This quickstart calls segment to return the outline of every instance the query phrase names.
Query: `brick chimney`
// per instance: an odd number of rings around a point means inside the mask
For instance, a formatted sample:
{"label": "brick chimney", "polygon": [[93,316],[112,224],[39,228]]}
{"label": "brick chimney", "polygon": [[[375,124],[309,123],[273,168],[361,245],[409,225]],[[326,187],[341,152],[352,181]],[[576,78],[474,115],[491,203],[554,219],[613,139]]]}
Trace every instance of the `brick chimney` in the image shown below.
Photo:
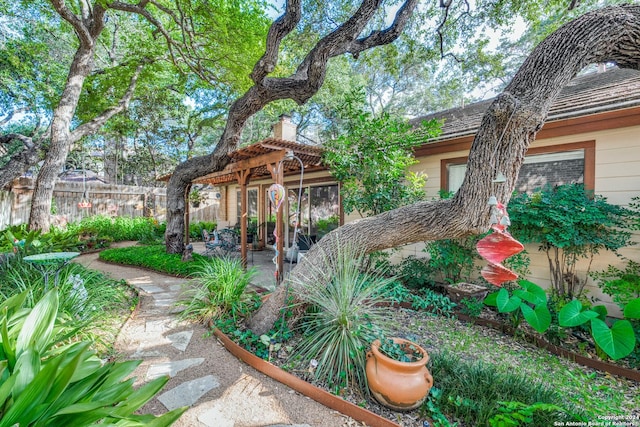
{"label": "brick chimney", "polygon": [[279,121],[273,126],[273,130],[274,138],[289,141],[296,142],[297,128],[295,124],[291,122],[291,117],[283,114],[279,117]]}

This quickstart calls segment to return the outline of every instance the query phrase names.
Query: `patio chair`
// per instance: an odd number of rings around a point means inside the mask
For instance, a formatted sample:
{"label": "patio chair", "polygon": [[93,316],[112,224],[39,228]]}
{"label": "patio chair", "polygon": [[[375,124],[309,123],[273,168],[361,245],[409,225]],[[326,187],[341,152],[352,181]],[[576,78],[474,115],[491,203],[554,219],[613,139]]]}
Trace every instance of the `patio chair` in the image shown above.
{"label": "patio chair", "polygon": [[227,228],[218,231],[221,248],[228,255],[236,253],[240,253],[240,245],[238,233],[232,229]]}
{"label": "patio chair", "polygon": [[206,251],[205,252],[205,256],[211,255],[215,255],[216,252],[221,248],[222,244],[217,231],[214,230],[211,234],[207,230],[203,229],[202,232],[203,239],[205,246]]}

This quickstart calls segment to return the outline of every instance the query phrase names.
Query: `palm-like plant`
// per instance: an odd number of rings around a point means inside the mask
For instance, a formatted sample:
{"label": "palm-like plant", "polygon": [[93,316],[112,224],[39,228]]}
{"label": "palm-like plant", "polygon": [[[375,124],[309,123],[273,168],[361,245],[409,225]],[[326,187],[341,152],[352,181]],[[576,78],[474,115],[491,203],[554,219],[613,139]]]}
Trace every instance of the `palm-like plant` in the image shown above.
{"label": "palm-like plant", "polygon": [[385,330],[385,308],[379,303],[384,302],[384,288],[396,278],[386,276],[384,271],[362,270],[367,260],[366,255],[354,244],[349,244],[339,248],[332,254],[325,252],[315,255],[322,258],[323,272],[317,271],[312,277],[322,277],[326,280],[301,280],[294,288],[297,296],[302,302],[310,304],[312,308],[301,322],[301,326],[305,331],[305,338],[295,350],[294,355],[307,362],[317,359],[316,379],[322,381],[335,390],[339,390],[354,383],[364,391],[368,390],[365,372],[366,358],[365,354],[370,343]]}
{"label": "palm-like plant", "polygon": [[28,291],[16,295],[4,301],[0,306],[0,427],[7,427],[16,425],[37,427],[57,425],[84,426],[94,424],[140,426],[146,425],[170,426],[187,408],[177,409],[157,418],[151,415],[138,415],[134,413],[156,394],[168,380],[167,376],[159,378],[137,389],[133,388],[132,373],[140,361],[103,364],[90,347],[90,342],[69,342],[68,338],[76,332],[69,321],[58,316],[58,298],[57,289],[49,291],[32,309],[23,308]]}
{"label": "palm-like plant", "polygon": [[257,297],[245,292],[252,279],[258,272],[254,267],[245,271],[240,260],[235,258],[212,258],[201,263],[193,275],[195,279],[193,287],[184,292],[178,305],[186,307],[180,314],[180,319],[190,319],[205,323],[225,318],[233,318],[236,322],[239,317],[246,315]]}

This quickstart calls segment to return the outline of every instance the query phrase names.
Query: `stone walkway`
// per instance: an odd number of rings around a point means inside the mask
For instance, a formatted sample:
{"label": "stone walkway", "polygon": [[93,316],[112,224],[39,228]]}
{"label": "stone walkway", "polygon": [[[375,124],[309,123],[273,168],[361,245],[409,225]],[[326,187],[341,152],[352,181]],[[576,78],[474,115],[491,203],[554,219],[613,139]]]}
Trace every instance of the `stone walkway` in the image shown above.
{"label": "stone walkway", "polygon": [[173,425],[180,427],[258,427],[266,426],[333,427],[353,424],[352,420],[300,394],[255,370],[234,357],[201,325],[178,322],[174,305],[186,280],[134,268],[112,265],[99,261],[96,253],[79,256],[76,261],[92,269],[102,271],[117,280],[124,279],[139,290],[141,299],[139,310],[123,327],[115,346],[121,359],[141,359],[142,363],[134,373],[137,385],[166,374],[170,379],[162,391],[142,408],[142,412],[158,415],[182,406],[189,406],[189,410]]}

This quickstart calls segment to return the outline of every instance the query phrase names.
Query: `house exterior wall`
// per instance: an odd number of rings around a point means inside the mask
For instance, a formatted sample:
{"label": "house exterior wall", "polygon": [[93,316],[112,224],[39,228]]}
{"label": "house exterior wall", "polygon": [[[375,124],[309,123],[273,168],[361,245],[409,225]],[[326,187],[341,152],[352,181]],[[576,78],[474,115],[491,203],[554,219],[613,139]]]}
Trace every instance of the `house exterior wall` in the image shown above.
{"label": "house exterior wall", "polygon": [[[640,143],[637,138],[640,133],[640,126],[633,126],[618,129],[597,131],[567,136],[540,139],[533,142],[532,149],[591,141],[595,141],[594,178],[594,189],[596,194],[606,197],[609,203],[627,206],[633,197],[640,197]],[[442,184],[441,173],[442,160],[462,158],[468,156],[468,150],[457,150],[418,158],[419,163],[411,167],[412,171],[426,173],[429,177],[425,187],[428,197],[437,197]],[[538,252],[538,245],[527,245],[526,249],[531,257],[530,274],[525,278],[547,288],[550,286],[548,261],[544,252]],[[604,270],[610,264],[622,267],[625,261],[608,252],[603,252],[595,257],[590,271]],[[610,297],[601,293],[596,283],[589,279],[587,285],[588,297],[604,302],[611,314],[620,314],[618,307],[610,301]],[[410,255],[421,257],[428,256],[422,251],[424,244],[412,244],[401,248],[393,254],[395,261]],[[636,261],[640,260],[640,245],[622,248],[620,252],[623,256]],[[581,262],[578,266],[578,274],[582,278],[588,266],[586,262]],[[640,234],[635,233],[634,240],[640,244]]]}

